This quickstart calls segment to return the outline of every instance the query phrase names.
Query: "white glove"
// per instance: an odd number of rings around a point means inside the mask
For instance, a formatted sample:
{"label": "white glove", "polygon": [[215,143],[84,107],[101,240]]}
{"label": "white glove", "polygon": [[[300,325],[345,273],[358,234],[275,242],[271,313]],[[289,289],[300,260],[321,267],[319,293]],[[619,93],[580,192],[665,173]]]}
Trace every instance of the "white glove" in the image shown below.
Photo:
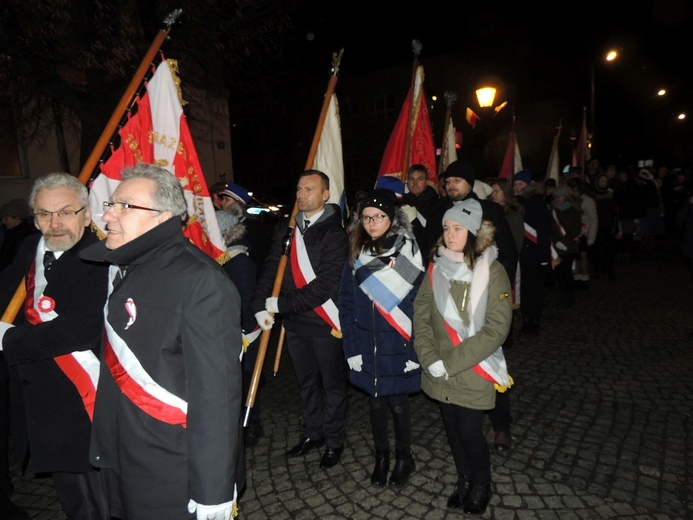
{"label": "white glove", "polygon": [[255,313],[256,320],[258,324],[262,330],[270,330],[274,323],[274,319],[267,310],[263,310]]}
{"label": "white glove", "polygon": [[191,499],[188,504],[188,511],[192,513],[196,512],[196,516],[197,520],[229,520],[231,517],[233,505],[233,501],[217,505],[204,505],[196,503],[195,501]]}
{"label": "white glove", "polygon": [[405,365],[404,373],[418,369],[421,365],[417,363],[410,360],[407,360],[406,364]]}
{"label": "white glove", "polygon": [[278,297],[268,297],[266,300],[265,304],[265,308],[267,312],[272,313],[277,313],[279,312],[278,305]]}
{"label": "white glove", "polygon": [[446,381],[449,377],[442,360],[438,360],[429,366],[428,369],[429,373],[434,377],[438,378],[439,377],[445,376]]}
{"label": "white glove", "polygon": [[417,210],[414,206],[408,205],[402,205],[401,208],[410,223],[417,218],[418,211]]}
{"label": "white glove", "polygon": [[347,361],[350,368],[351,369],[357,372],[361,372],[362,370],[363,362],[362,355],[357,355],[348,358]]}
{"label": "white glove", "polygon": [[6,331],[13,327],[14,327],[14,325],[9,323],[0,321],[0,351],[4,350],[3,349],[2,342]]}

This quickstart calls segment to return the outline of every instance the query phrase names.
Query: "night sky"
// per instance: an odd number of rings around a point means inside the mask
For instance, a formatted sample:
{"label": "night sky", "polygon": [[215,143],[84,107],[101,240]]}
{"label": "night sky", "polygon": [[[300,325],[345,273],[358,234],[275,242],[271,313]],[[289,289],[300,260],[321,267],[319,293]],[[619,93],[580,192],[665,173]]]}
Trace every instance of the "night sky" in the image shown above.
{"label": "night sky", "polygon": [[[690,96],[692,85],[688,53],[693,47],[693,6],[684,0],[662,0],[634,3],[582,1],[559,6],[554,2],[516,2],[504,8],[495,3],[478,7],[460,1],[426,2],[412,8],[397,1],[346,1],[337,3],[316,1],[315,9],[297,29],[303,34],[306,59],[322,67],[330,52],[346,49],[339,74],[343,77],[392,64],[413,62],[411,40],[419,39],[423,47],[419,60],[425,68],[426,56],[451,54],[500,78],[506,85],[505,96],[510,105],[538,104],[557,97],[565,98],[579,119],[585,106],[589,117],[591,66],[595,67],[595,89],[598,148],[609,162],[651,158],[675,166],[693,162],[693,132]],[[600,61],[601,54],[611,47],[619,48],[622,57],[608,66]],[[677,122],[674,116],[683,110],[689,112],[688,122]],[[662,86],[670,92],[664,99],[653,94]]]}

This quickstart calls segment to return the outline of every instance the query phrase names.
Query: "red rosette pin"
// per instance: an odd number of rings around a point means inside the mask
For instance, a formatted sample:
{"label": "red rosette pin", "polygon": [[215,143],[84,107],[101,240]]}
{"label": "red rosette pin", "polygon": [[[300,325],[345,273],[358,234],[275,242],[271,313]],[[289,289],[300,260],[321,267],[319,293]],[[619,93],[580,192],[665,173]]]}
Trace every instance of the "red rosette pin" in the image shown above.
{"label": "red rosette pin", "polygon": [[47,296],[42,296],[38,301],[38,307],[40,311],[44,313],[48,313],[54,310],[55,306],[55,301],[51,298]]}

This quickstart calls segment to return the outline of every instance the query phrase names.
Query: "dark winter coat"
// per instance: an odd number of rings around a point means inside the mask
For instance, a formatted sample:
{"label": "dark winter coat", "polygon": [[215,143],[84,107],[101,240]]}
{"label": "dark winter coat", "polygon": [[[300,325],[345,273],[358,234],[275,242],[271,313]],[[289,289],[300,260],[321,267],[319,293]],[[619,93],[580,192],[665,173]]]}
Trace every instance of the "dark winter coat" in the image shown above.
{"label": "dark winter coat", "polygon": [[[332,204],[326,204],[324,213],[317,222],[312,222],[306,231],[300,229],[316,278],[298,290],[295,283],[289,257],[283,276],[278,303],[279,312],[282,316],[285,330],[311,337],[319,337],[331,333],[331,328],[314,310],[331,298],[337,306],[339,283],[347,256],[348,242],[347,233],[343,226],[339,206]],[[285,219],[276,225],[263,271],[258,281],[251,306],[253,314],[265,309],[265,301],[271,294],[281,258],[284,250],[284,240],[287,234],[289,220]],[[302,224],[302,213],[298,212],[296,219]]]}
{"label": "dark winter coat", "polygon": [[[108,270],[106,266],[83,261],[78,257],[81,251],[99,240],[87,229],[80,241],[54,261],[50,270],[45,273],[47,284],[44,294],[55,301],[55,312],[59,315],[52,320],[34,325],[27,323],[22,307],[14,322],[15,326],[7,331],[3,339],[4,357],[10,365],[13,426],[12,435],[16,445],[19,460],[25,464],[30,451],[33,472],[40,473],[57,471],[83,473],[93,470],[88,457],[91,423],[78,389],[59,367],[54,358],[71,352],[91,350],[95,355],[99,355],[103,330],[103,308],[107,295]],[[35,258],[41,234],[34,234],[24,240],[13,262],[0,275],[0,308],[5,309],[23,277],[27,275]]]}
{"label": "dark winter coat", "polygon": [[[368,395],[380,397],[394,395],[418,393],[421,389],[421,368],[404,372],[407,361],[419,362],[413,347],[414,335],[409,342],[390,325],[376,308],[374,303],[360,288],[348,262],[345,262],[339,293],[339,313],[343,336],[343,346],[346,359],[361,354],[363,361],[362,371],[358,372],[353,370],[349,371],[351,383]],[[424,274],[422,273],[413,288],[398,307],[413,320],[413,302]],[[388,235],[401,234],[411,235],[406,218],[399,209],[397,215]],[[410,237],[403,247],[416,247]]]}
{"label": "dark winter coat", "polygon": [[188,518],[187,506],[190,499],[202,504],[220,504],[234,500],[234,485],[241,492],[245,483],[244,455],[242,443],[242,378],[239,357],[242,346],[239,294],[229,278],[215,261],[190,242],[182,233],[180,219],[173,217],[133,240],[109,252],[104,243],[93,246],[82,253],[83,258],[99,260],[127,268],[125,276],[114,286],[107,303],[109,340],[112,344],[116,333],[141,367],[162,390],[187,403],[186,426],[166,422],[143,410],[121,390],[103,359],[95,408],[90,458],[94,466],[112,469],[117,476],[117,497],[113,501],[114,487],[110,485],[111,514],[119,518]]}

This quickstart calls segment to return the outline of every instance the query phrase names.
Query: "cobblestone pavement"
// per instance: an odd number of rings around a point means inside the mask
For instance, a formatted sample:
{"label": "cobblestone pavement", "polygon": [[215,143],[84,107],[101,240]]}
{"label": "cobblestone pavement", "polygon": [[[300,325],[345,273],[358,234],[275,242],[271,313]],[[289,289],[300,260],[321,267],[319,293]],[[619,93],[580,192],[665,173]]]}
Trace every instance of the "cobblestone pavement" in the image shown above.
{"label": "cobblestone pavement", "polygon": [[[588,289],[578,291],[576,307],[567,310],[556,308],[556,290],[550,288],[539,337],[528,337],[518,333],[519,320],[515,319],[515,343],[505,354],[516,384],[511,391],[513,449],[507,458],[492,453],[494,495],[484,517],[501,520],[560,519],[693,519],[693,424],[688,389],[693,387],[693,306],[691,282],[674,243],[667,243],[652,252],[636,254],[616,265],[616,280],[591,280]],[[368,481],[374,460],[366,397],[351,389],[347,439],[341,463],[328,470],[319,469],[320,449],[303,458],[287,459],[285,454],[300,438],[300,409],[293,371],[286,351],[276,377],[272,377],[275,349],[271,346],[264,365],[267,383],[258,396],[265,433],[256,446],[247,449],[248,487],[240,501],[240,519],[445,519],[465,516],[446,509],[446,501],[457,479],[437,406],[422,394],[412,398],[415,470],[408,485],[399,490],[373,488]],[[37,519],[63,519],[49,479],[20,478],[15,465],[15,501]],[[489,421],[485,422],[490,443],[493,435]]]}

